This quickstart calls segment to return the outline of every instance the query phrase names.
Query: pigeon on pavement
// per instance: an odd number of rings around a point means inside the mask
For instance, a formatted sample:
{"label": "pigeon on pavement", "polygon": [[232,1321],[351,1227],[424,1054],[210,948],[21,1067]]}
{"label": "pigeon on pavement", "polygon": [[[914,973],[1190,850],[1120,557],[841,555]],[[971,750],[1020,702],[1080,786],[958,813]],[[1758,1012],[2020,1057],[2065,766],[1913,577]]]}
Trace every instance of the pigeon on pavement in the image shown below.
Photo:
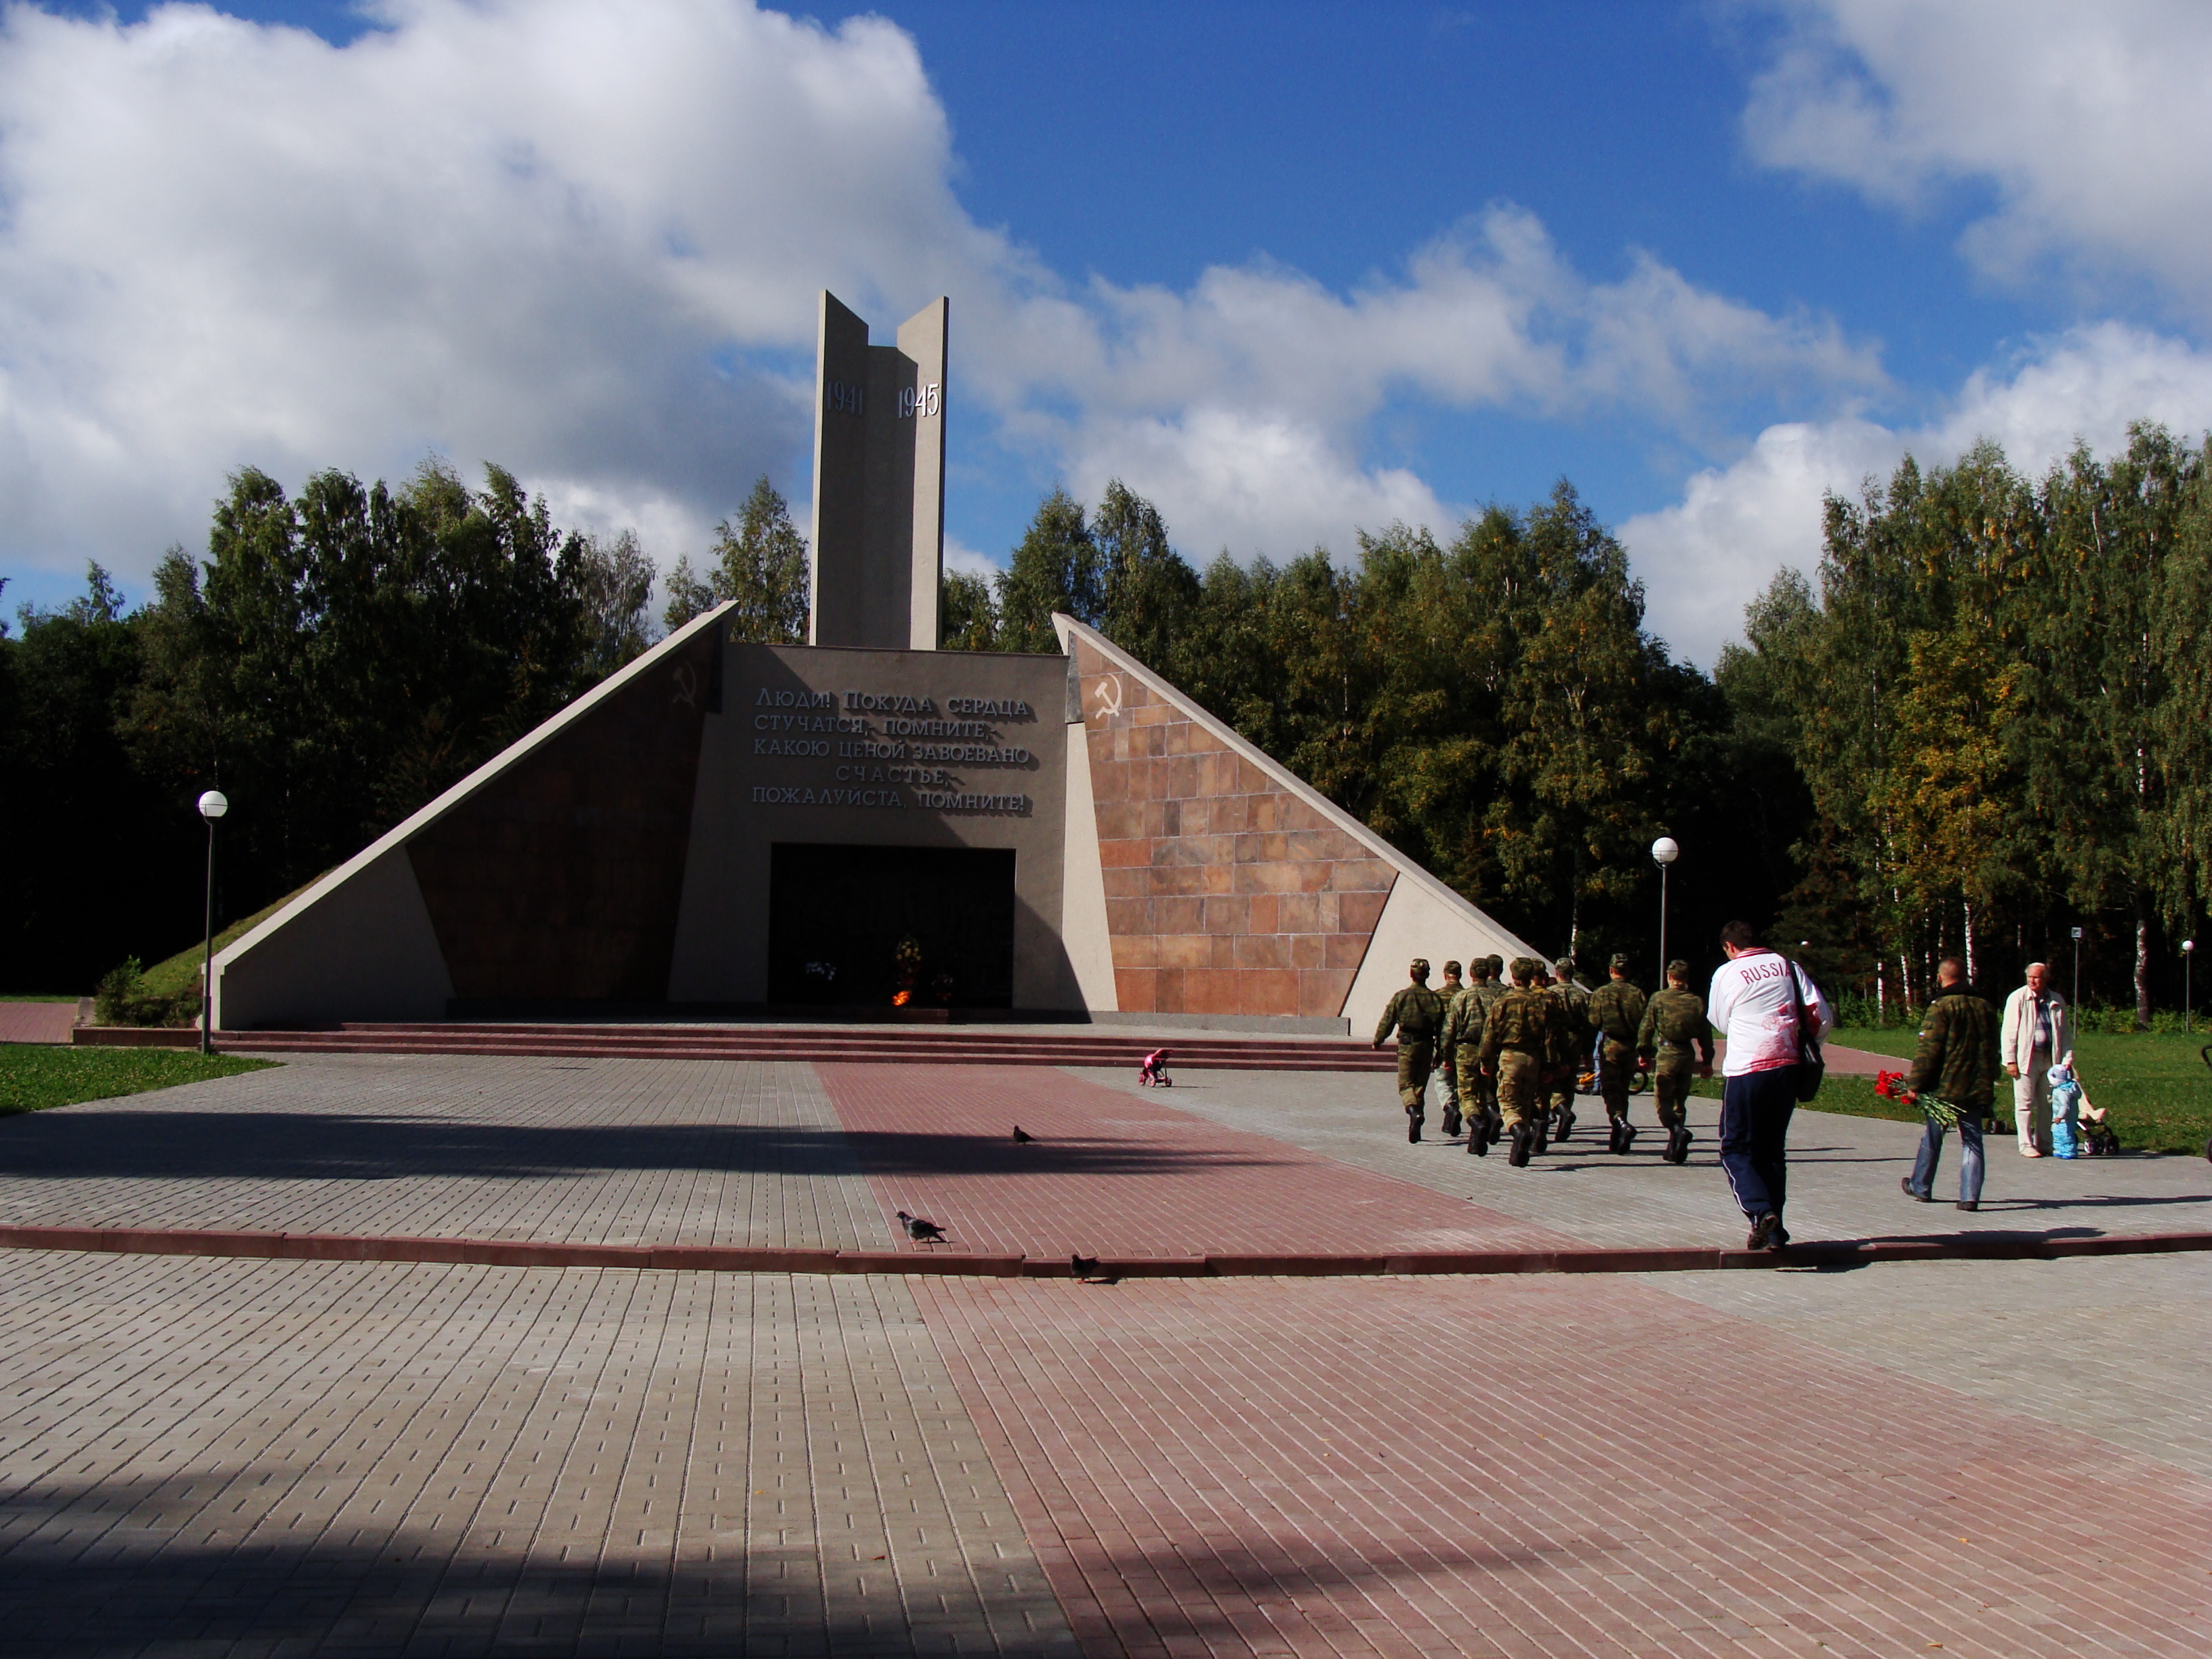
{"label": "pigeon on pavement", "polygon": [[1012,1139],[1017,1144],[1029,1144],[1034,1141],[1035,1137],[1026,1133],[1018,1124],[1013,1127]]}
{"label": "pigeon on pavement", "polygon": [[909,1237],[918,1242],[935,1242],[945,1240],[945,1232],[939,1224],[902,1210],[896,1212],[897,1218]]}
{"label": "pigeon on pavement", "polygon": [[1071,1255],[1071,1266],[1073,1275],[1084,1283],[1118,1284],[1119,1275],[1103,1271],[1099,1261],[1095,1258],[1087,1258],[1078,1254]]}

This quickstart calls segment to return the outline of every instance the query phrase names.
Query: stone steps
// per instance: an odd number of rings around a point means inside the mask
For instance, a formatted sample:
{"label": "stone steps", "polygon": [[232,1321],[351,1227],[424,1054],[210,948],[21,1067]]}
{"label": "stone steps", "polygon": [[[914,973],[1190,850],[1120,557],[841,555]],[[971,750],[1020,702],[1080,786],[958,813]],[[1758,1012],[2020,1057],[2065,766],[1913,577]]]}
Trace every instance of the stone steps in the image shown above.
{"label": "stone steps", "polygon": [[[439,1022],[414,1024],[349,1024],[321,1029],[216,1033],[216,1047],[226,1051],[828,1061],[874,1063],[1134,1066],[1161,1039],[1045,1028],[1032,1033],[909,1026],[877,1030],[799,1026],[607,1025]],[[1170,1068],[1352,1072],[1394,1072],[1395,1054],[1346,1039],[1292,1039],[1180,1034],[1168,1040]]]}

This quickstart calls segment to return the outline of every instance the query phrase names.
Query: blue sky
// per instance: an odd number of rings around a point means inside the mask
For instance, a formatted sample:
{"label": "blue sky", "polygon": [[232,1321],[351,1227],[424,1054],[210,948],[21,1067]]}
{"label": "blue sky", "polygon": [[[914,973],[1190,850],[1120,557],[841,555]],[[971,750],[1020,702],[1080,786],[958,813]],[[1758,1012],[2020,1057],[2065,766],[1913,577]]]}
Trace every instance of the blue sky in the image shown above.
{"label": "blue sky", "polygon": [[1986,433],[2036,471],[2078,437],[2109,447],[2138,415],[2199,434],[2212,422],[2212,363],[2200,351],[2211,271],[2210,19],[2197,6],[1831,3],[1480,7],[907,4],[792,19],[721,0],[406,0],[369,13],[330,5],[13,9],[0,42],[0,561],[9,601],[63,598],[94,556],[138,585],[165,544],[204,545],[208,504],[229,467],[257,462],[295,486],[317,465],[396,477],[428,451],[514,466],[571,522],[639,529],[662,564],[690,551],[763,470],[805,510],[811,292],[831,285],[884,331],[941,288],[954,301],[949,532],[957,561],[1003,559],[1044,488],[1062,481],[1090,499],[1115,474],[1158,501],[1186,554],[1288,556],[1403,516],[1446,532],[1466,509],[1540,497],[1564,474],[1629,544],[1662,634],[1707,664],[1775,568],[1816,557],[1819,498],[1914,451],[1940,459]]}

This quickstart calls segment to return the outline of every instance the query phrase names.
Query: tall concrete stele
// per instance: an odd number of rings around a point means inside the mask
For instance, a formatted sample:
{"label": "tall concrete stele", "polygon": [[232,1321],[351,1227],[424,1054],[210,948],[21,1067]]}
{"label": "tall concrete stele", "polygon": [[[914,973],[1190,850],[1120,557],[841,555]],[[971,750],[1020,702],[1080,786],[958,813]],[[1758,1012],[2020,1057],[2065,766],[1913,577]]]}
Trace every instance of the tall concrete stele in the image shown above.
{"label": "tall concrete stele", "polygon": [[949,300],[941,296],[900,325],[895,346],[871,345],[867,324],[825,289],[820,295],[814,483],[814,535],[809,643],[818,646],[921,650],[937,649],[943,538],[945,376]]}
{"label": "tall concrete stele", "polygon": [[1073,618],[1056,617],[1057,650],[1032,653],[939,650],[948,302],[939,297],[875,346],[863,321],[827,292],[820,295],[811,631],[804,646],[749,641],[726,605],[696,617],[313,884],[216,957],[211,975],[220,1030],[364,1021],[702,1017],[887,1018],[1045,1018],[1224,1029],[1364,1033],[1405,976],[1408,957],[1537,953],[1127,653]]}

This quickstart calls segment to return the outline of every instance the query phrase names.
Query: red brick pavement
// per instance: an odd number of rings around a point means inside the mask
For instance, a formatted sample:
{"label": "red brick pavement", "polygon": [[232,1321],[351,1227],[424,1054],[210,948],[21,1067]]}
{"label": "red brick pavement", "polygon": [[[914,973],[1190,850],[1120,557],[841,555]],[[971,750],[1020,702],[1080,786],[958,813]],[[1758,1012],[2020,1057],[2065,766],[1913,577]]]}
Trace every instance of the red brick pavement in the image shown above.
{"label": "red brick pavement", "polygon": [[1972,1655],[1995,1659],[2212,1652],[2212,1482],[1625,1281],[1143,1281],[1106,1289],[1054,1281],[911,1280],[957,1385],[1087,1655]]}
{"label": "red brick pavement", "polygon": [[[816,1069],[888,1218],[902,1209],[939,1222],[960,1250],[1051,1255],[1160,1256],[1570,1249],[1582,1241],[1389,1176],[1358,1170],[1268,1137],[1226,1129],[1171,1108],[1167,1093],[1141,1098],[1054,1072],[982,1066],[889,1067],[817,1063]],[[1402,1133],[1403,1121],[1387,1082],[1363,1077],[1347,1084],[1374,1097],[1376,1133]],[[1016,1123],[1037,1139],[1024,1146],[1010,1139]]]}

